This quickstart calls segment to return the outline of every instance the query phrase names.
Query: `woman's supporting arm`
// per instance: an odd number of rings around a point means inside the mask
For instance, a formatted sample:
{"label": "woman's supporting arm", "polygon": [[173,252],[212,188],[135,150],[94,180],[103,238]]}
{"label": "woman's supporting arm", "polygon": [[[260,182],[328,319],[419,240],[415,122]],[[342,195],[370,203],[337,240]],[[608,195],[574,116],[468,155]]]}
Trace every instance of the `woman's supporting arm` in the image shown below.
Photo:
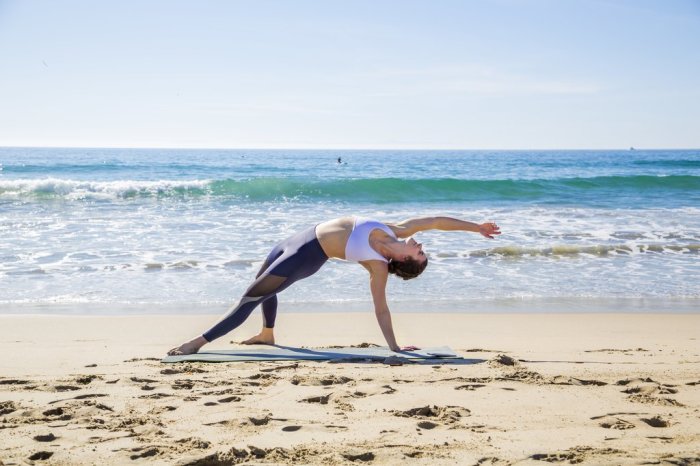
{"label": "woman's supporting arm", "polygon": [[388,272],[386,264],[379,261],[368,261],[362,264],[370,272],[370,289],[374,304],[375,312],[378,323],[388,345],[393,352],[401,350],[396,341],[392,325],[391,314],[386,299],[386,285],[388,277]]}

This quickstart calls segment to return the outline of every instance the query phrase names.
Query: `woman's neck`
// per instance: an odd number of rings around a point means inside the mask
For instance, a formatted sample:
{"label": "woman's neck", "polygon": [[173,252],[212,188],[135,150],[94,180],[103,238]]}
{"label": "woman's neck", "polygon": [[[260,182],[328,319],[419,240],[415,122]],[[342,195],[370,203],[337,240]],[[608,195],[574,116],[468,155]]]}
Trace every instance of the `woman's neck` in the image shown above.
{"label": "woman's neck", "polygon": [[372,248],[388,260],[391,260],[401,256],[402,251],[401,247],[403,243],[398,241],[386,234],[379,236],[370,243]]}

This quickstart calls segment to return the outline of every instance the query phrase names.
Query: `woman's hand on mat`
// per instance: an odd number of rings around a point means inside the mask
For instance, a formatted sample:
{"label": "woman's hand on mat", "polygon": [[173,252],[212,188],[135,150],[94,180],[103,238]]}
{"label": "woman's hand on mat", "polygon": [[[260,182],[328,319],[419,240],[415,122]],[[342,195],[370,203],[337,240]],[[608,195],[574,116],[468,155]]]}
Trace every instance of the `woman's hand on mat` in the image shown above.
{"label": "woman's hand on mat", "polygon": [[420,350],[420,348],[415,346],[409,345],[411,346],[406,346],[399,349],[402,351],[411,351]]}

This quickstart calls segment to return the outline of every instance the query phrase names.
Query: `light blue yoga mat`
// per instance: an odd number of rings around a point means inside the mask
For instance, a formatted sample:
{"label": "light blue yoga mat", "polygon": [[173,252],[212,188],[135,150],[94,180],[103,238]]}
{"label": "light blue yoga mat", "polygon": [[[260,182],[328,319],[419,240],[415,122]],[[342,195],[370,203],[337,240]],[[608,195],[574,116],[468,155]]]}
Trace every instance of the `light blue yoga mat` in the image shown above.
{"label": "light blue yoga mat", "polygon": [[167,356],[160,361],[165,363],[188,362],[217,362],[250,361],[311,360],[335,360],[365,358],[381,360],[394,356],[409,359],[462,359],[452,349],[447,346],[423,349],[414,351],[405,351],[395,352],[386,347],[354,348],[355,347],[323,349],[287,347],[275,345],[252,349],[205,351],[190,355],[172,356]]}

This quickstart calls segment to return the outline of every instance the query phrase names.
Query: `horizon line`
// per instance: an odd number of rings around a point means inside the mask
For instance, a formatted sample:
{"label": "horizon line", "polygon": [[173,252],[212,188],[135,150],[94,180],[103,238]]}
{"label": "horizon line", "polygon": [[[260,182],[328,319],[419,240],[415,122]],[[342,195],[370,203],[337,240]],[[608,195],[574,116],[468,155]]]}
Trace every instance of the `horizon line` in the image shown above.
{"label": "horizon line", "polygon": [[375,151],[499,151],[622,151],[667,150],[700,150],[700,147],[633,147],[635,146],[608,148],[450,148],[428,147],[373,147],[369,146],[361,147],[310,147],[292,146],[288,147],[276,146],[225,147],[219,146],[111,146],[65,145],[0,145],[0,149],[112,149],[135,150],[259,150],[318,151],[356,151],[360,150]]}

